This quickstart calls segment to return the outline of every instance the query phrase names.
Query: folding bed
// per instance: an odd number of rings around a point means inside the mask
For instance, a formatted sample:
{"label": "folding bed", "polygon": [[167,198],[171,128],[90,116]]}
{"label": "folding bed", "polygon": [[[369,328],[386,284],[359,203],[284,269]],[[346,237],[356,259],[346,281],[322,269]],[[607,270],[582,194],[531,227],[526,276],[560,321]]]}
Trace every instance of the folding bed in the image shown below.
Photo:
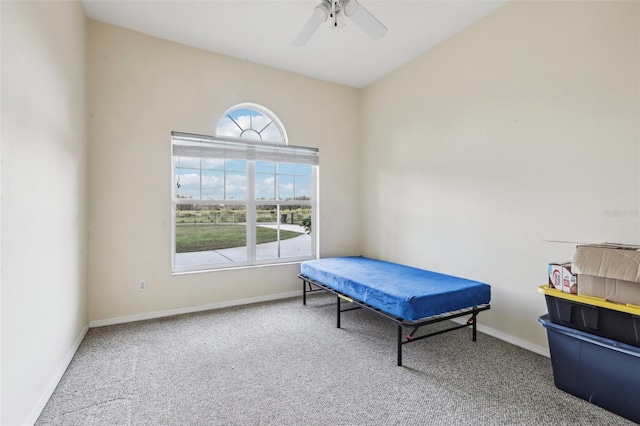
{"label": "folding bed", "polygon": [[[476,341],[477,317],[479,312],[490,309],[491,290],[489,285],[479,282],[374,259],[363,257],[337,257],[302,262],[299,276],[303,284],[303,304],[306,304],[307,293],[315,291],[327,291],[337,296],[337,327],[340,328],[340,318],[341,312],[362,308],[372,311],[397,325],[397,365],[402,366],[402,345],[446,332],[470,326],[472,327],[472,340]],[[414,336],[419,328],[426,325],[448,320],[467,315],[471,315],[466,323],[419,336]],[[357,306],[343,309],[341,300],[352,303]],[[403,339],[403,327],[411,328],[411,332]]]}

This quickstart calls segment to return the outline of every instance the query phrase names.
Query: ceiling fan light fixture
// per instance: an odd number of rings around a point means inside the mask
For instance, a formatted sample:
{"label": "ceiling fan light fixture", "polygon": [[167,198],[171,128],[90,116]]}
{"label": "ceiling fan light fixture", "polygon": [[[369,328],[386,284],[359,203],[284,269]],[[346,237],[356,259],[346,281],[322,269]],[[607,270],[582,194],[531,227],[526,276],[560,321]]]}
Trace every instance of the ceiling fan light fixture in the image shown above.
{"label": "ceiling fan light fixture", "polygon": [[342,3],[342,7],[346,16],[351,17],[355,12],[358,6],[356,0],[343,0]]}
{"label": "ceiling fan light fixture", "polygon": [[356,25],[373,39],[378,39],[386,34],[387,28],[355,0],[324,0],[316,6],[311,17],[294,41],[292,45],[298,47],[306,44],[321,24],[331,17],[331,23],[333,28],[345,26],[345,15],[351,19]]}
{"label": "ceiling fan light fixture", "polygon": [[314,9],[314,14],[317,19],[321,19],[323,23],[324,22],[326,21],[331,13],[331,10],[329,6],[326,1],[322,1],[321,3],[317,5]]}

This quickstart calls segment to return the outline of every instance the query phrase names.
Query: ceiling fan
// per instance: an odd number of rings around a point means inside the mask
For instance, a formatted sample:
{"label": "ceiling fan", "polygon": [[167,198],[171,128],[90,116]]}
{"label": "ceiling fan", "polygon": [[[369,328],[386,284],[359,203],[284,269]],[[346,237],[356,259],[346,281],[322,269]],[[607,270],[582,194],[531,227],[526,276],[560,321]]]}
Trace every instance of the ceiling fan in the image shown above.
{"label": "ceiling fan", "polygon": [[385,35],[388,29],[368,11],[355,0],[324,0],[316,6],[311,17],[292,44],[297,47],[305,45],[314,33],[320,26],[324,22],[331,18],[332,27],[337,28],[345,25],[344,15],[348,17],[359,27],[373,39],[377,39]]}

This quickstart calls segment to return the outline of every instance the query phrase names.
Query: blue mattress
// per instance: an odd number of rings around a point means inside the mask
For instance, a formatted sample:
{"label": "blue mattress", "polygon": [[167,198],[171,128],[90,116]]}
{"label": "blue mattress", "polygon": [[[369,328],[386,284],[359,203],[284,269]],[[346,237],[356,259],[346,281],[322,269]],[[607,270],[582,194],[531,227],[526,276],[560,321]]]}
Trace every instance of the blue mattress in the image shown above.
{"label": "blue mattress", "polygon": [[398,318],[408,321],[416,321],[420,319],[489,303],[491,296],[491,290],[489,285],[479,282],[415,268],[393,263],[362,257],[338,257],[308,261],[301,264],[301,274],[314,281],[327,286],[347,296],[371,306]]}

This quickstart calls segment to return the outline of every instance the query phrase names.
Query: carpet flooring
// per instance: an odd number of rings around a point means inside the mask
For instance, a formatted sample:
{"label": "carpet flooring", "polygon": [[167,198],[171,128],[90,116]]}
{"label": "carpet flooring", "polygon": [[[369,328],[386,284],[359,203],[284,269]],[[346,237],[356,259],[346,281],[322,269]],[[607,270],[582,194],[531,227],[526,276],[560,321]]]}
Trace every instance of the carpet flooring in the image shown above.
{"label": "carpet flooring", "polygon": [[[358,310],[342,314],[342,329],[335,328],[335,298],[322,294],[309,297],[307,306],[303,306],[300,298],[269,302],[126,324],[90,329],[70,365],[37,422],[37,426],[66,425],[432,425],[632,425],[630,421],[557,389],[554,385],[550,359],[480,333],[476,342],[471,341],[471,329],[457,330],[404,346],[403,367],[396,367],[395,326],[368,311]],[[425,327],[429,332],[438,329],[438,325]]]}

